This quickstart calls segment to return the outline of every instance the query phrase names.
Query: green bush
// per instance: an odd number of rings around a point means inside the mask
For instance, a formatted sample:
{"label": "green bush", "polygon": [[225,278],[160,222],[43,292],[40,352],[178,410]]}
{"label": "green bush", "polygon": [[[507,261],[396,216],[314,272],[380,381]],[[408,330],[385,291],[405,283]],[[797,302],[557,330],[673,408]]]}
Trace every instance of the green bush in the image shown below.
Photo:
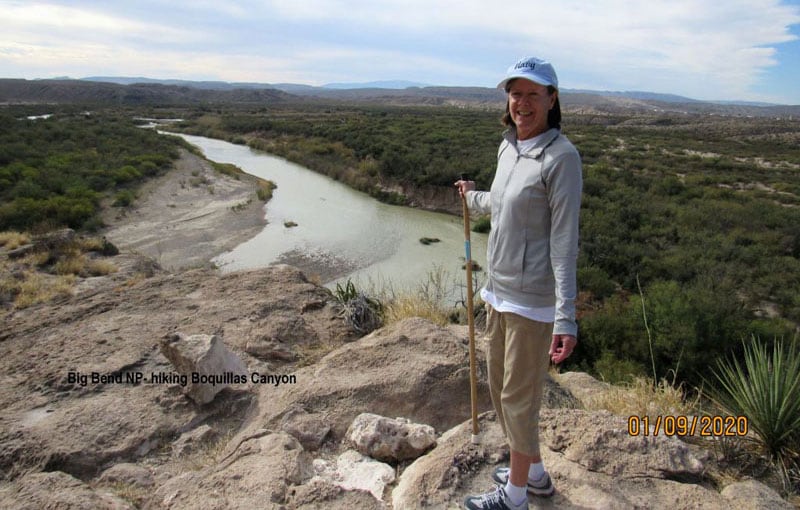
{"label": "green bush", "polygon": [[490,232],[491,228],[491,219],[490,215],[481,215],[472,223],[471,230],[477,233],[486,233]]}
{"label": "green bush", "polygon": [[114,196],[114,200],[112,205],[116,207],[127,207],[133,204],[136,197],[134,193],[130,190],[124,190],[117,192]]}
{"label": "green bush", "polygon": [[117,184],[122,184],[140,179],[142,175],[136,168],[130,165],[127,165],[120,168],[113,172],[113,176],[114,180]]}
{"label": "green bush", "polygon": [[271,199],[274,191],[277,187],[275,183],[269,180],[263,179],[258,181],[258,186],[256,192],[258,199],[265,202]]}
{"label": "green bush", "polygon": [[96,228],[103,223],[97,216],[101,196],[113,196],[119,205],[130,203],[131,195],[114,197],[121,186],[129,186],[168,168],[179,155],[177,147],[183,145],[184,141],[137,127],[129,114],[122,117],[115,113],[96,111],[89,117],[71,114],[66,106],[51,119],[26,121],[24,112],[4,118],[0,133],[0,230],[12,228],[26,230],[68,226],[74,228]]}
{"label": "green bush", "polygon": [[607,273],[603,269],[593,266],[583,266],[578,268],[577,275],[578,288],[583,291],[590,291],[595,299],[604,299],[613,295],[616,290],[616,285]]}

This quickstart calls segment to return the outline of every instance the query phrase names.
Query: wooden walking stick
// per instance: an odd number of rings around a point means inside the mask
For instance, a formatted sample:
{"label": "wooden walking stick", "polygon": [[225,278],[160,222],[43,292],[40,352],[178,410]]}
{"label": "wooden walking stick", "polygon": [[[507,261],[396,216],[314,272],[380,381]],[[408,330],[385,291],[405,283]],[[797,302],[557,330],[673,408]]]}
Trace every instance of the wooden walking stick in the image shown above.
{"label": "wooden walking stick", "polygon": [[[471,402],[471,410],[472,430],[471,441],[474,445],[479,443],[479,429],[477,413],[477,378],[475,344],[475,331],[474,318],[472,266],[470,231],[470,221],[469,212],[465,196],[462,193],[462,210],[464,225],[466,270],[467,290],[467,315],[469,335],[470,390]],[[469,180],[467,176],[462,174],[460,179],[463,181]]]}

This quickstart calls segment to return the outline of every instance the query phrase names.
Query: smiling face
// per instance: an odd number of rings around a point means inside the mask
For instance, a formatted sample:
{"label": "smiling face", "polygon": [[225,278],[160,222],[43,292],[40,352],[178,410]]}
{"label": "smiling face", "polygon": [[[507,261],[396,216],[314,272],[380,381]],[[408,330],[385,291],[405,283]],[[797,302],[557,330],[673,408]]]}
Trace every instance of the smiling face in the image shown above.
{"label": "smiling face", "polygon": [[557,92],[550,94],[547,87],[523,78],[512,80],[508,90],[508,105],[511,118],[516,126],[517,139],[522,140],[534,137],[548,130],[548,112],[554,106],[557,96]]}

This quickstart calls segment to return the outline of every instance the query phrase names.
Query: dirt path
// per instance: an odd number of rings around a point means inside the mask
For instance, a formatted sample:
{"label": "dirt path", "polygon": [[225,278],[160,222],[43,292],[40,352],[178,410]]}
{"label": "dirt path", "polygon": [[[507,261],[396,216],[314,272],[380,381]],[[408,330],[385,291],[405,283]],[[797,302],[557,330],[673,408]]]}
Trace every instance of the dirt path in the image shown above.
{"label": "dirt path", "polygon": [[166,175],[147,183],[139,192],[139,197],[133,207],[127,209],[109,208],[104,220],[108,226],[105,236],[120,248],[138,252],[154,259],[165,269],[174,270],[207,265],[212,258],[251,238],[260,231],[265,223],[263,203],[255,195],[255,177],[243,175],[237,180],[216,171],[209,162],[183,149],[181,157],[175,164],[175,168]]}

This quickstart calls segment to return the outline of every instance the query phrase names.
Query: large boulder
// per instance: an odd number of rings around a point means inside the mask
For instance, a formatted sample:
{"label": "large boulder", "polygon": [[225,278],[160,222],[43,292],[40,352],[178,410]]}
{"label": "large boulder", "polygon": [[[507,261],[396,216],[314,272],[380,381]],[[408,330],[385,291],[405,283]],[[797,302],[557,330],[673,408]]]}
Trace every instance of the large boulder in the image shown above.
{"label": "large boulder", "polygon": [[[97,278],[95,284],[60,300],[57,305],[41,304],[5,315],[0,333],[0,409],[0,478],[12,480],[31,471],[60,470],[86,481],[117,462],[133,462],[161,450],[182,434],[206,422],[225,435],[237,430],[257,393],[250,391],[223,391],[210,403],[197,407],[181,393],[181,385],[154,379],[151,375],[176,372],[158,348],[165,331],[182,331],[189,334],[215,331],[225,338],[230,350],[240,355],[250,371],[279,375],[288,371],[279,361],[268,363],[244,354],[245,345],[269,330],[273,319],[289,315],[301,316],[308,331],[314,331],[308,343],[292,347],[307,365],[351,338],[348,326],[339,316],[330,291],[308,281],[300,271],[288,266],[276,266],[253,271],[225,274],[201,268],[174,274],[141,272],[139,256],[127,255],[131,262],[109,277]],[[273,386],[259,385],[269,400]]]}
{"label": "large boulder", "polygon": [[606,382],[600,381],[585,372],[575,372],[572,371],[555,374],[553,378],[559,386],[571,392],[582,405],[577,407],[581,407],[589,405],[593,400],[598,398],[610,390],[612,386]]}
{"label": "large boulder", "polygon": [[565,459],[576,463],[593,472],[601,472],[612,476],[633,478],[646,477],[667,479],[700,480],[705,469],[704,459],[677,438],[664,435],[630,435],[626,419],[613,415],[607,411],[590,412],[571,410],[551,410],[542,414],[540,420],[541,437],[545,445],[553,451],[560,452]]}
{"label": "large boulder", "polygon": [[175,333],[165,336],[160,343],[161,352],[172,364],[181,376],[186,377],[187,385],[181,383],[184,393],[196,403],[202,405],[211,402],[218,393],[232,384],[246,384],[248,380],[247,368],[239,357],[228,349],[218,335],[186,335],[182,333]]}
{"label": "large boulder", "polygon": [[347,432],[347,438],[360,453],[385,462],[397,462],[416,458],[436,444],[436,434],[434,429],[428,425],[411,423],[408,419],[401,418],[393,419],[370,413],[361,413],[353,422]]}

